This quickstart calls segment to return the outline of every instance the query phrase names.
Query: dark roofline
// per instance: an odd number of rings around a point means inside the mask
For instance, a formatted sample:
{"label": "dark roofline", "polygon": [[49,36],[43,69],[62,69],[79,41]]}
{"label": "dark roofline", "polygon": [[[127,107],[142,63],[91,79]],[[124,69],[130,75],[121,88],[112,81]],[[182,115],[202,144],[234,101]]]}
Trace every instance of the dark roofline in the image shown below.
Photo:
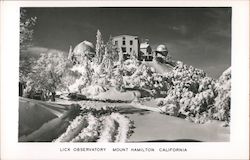
{"label": "dark roofline", "polygon": [[113,38],[122,37],[126,36],[133,37],[137,37],[138,39],[138,36],[129,35],[125,35],[124,33],[124,35],[120,35],[112,37]]}

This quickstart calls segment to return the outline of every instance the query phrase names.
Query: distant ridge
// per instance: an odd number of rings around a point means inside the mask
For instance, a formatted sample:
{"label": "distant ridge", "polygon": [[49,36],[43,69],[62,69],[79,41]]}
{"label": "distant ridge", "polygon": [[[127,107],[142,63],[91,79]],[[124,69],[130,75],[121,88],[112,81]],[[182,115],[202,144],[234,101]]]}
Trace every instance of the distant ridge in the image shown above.
{"label": "distant ridge", "polygon": [[34,58],[37,59],[40,57],[41,53],[56,53],[60,52],[63,53],[63,54],[66,58],[68,55],[69,54],[65,52],[60,50],[47,48],[43,47],[39,47],[36,46],[32,47],[29,48],[25,51],[20,54],[21,58],[23,56],[29,56]]}

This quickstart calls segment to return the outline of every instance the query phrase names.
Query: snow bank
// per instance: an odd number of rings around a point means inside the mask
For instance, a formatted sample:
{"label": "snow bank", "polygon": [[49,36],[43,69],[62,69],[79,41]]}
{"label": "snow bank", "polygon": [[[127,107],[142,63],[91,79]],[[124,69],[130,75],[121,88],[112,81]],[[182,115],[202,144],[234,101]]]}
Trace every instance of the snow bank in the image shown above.
{"label": "snow bank", "polygon": [[86,117],[81,115],[79,116],[78,116],[71,122],[70,123],[70,124],[67,129],[65,133],[64,133],[56,139],[55,138],[54,142],[67,142],[71,141],[74,137],[78,135],[82,129],[83,128],[87,126],[86,121]]}
{"label": "snow bank", "polygon": [[95,141],[97,139],[98,135],[98,129],[100,126],[100,120],[92,115],[93,114],[89,113],[86,120],[88,121],[88,127],[82,129],[80,133],[74,138],[70,141],[73,142],[88,142]]}
{"label": "snow bank", "polygon": [[119,113],[114,112],[115,110],[114,108],[106,107],[105,106],[100,109],[90,108],[82,108],[80,115],[75,118],[70,124],[65,132],[60,136],[56,139],[55,138],[54,142],[126,142],[126,141],[131,134],[131,130],[133,126],[131,122],[128,118],[124,116]]}

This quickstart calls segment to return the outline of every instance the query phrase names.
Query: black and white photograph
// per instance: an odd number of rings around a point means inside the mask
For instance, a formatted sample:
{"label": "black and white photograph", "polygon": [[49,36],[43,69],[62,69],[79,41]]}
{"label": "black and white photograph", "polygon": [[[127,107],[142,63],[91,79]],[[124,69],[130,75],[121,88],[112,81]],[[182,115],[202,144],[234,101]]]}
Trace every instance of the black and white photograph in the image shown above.
{"label": "black and white photograph", "polygon": [[29,160],[42,159],[46,160],[59,159],[63,160],[104,159],[108,160],[129,159],[155,160],[160,159],[235,159],[244,160],[249,159],[249,57],[250,27],[249,18],[250,12],[249,7],[250,1],[246,0],[237,1],[233,0],[202,0],[198,1],[184,0],[149,0],[119,1],[109,0],[45,1],[16,1],[2,0],[0,4],[0,95],[0,159],[7,160]]}
{"label": "black and white photograph", "polygon": [[20,7],[20,40],[19,83],[19,97],[18,142],[136,142],[230,142],[231,100],[231,7],[49,7]]}

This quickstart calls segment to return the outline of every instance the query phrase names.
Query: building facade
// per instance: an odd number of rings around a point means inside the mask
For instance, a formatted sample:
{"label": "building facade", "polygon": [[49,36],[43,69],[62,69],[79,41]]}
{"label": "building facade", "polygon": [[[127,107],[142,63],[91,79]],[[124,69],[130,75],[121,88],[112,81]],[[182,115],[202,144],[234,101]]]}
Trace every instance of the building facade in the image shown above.
{"label": "building facade", "polygon": [[[162,56],[167,56],[168,52],[168,51],[165,45],[160,45],[158,46],[156,51],[153,52],[153,51],[148,41],[144,42],[145,43],[140,43],[138,36],[124,35],[120,35],[112,38],[112,42],[117,48],[120,56],[123,60],[131,59],[129,58],[134,57],[140,61],[152,61],[154,58]],[[94,45],[90,42],[85,40],[75,46],[73,50],[71,46],[70,48],[68,56],[68,57],[74,64],[78,64],[83,61],[84,56],[86,56],[90,58],[91,59],[96,55]]]}
{"label": "building facade", "polygon": [[138,60],[143,61],[143,60],[148,61],[152,61],[153,59],[153,54],[152,49],[149,44],[148,42],[144,42],[146,43],[141,43],[140,46],[140,52],[138,58]]}
{"label": "building facade", "polygon": [[138,36],[124,35],[121,35],[113,37],[112,41],[115,46],[117,47],[119,52],[122,53],[124,61],[130,58],[133,55],[138,58],[139,50],[140,50],[139,45],[140,45]]}

